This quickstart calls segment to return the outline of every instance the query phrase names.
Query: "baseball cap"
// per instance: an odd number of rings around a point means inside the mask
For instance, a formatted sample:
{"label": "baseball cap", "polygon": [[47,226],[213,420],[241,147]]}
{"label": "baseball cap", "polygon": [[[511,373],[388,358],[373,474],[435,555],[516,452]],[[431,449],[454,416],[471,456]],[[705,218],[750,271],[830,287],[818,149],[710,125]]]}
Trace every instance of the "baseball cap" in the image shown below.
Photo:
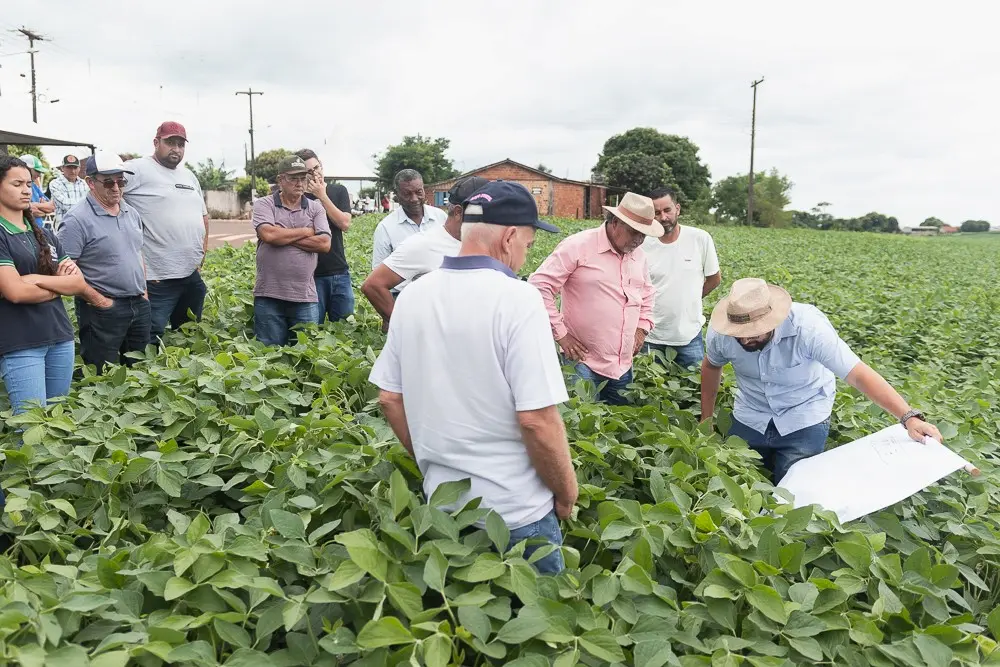
{"label": "baseball cap", "polygon": [[559,227],[539,220],[536,201],[529,191],[520,183],[501,181],[491,181],[481,188],[464,201],[465,207],[464,223],[479,222],[509,226],[530,226],[554,233],[559,233]]}
{"label": "baseball cap", "polygon": [[37,156],[30,154],[27,154],[20,156],[20,160],[28,167],[36,171],[36,172],[44,174],[50,171],[45,167]]}
{"label": "baseball cap", "polygon": [[80,161],[78,157],[74,155],[71,154],[64,156],[61,166],[65,167],[68,166],[80,166]]}
{"label": "baseball cap", "polygon": [[283,159],[279,165],[278,174],[287,174],[308,173],[308,169],[304,161],[296,155],[292,155]]}
{"label": "baseball cap", "polygon": [[172,121],[168,121],[161,124],[157,129],[156,138],[160,139],[177,136],[187,140],[186,131],[183,125],[177,122]]}
{"label": "baseball cap", "polygon": [[98,149],[87,161],[86,175],[91,176],[99,174],[104,175],[116,174],[121,173],[133,174],[135,173],[126,169],[123,162],[118,154],[108,151]]}
{"label": "baseball cap", "polygon": [[489,183],[487,179],[476,176],[470,176],[456,181],[456,182],[448,192],[448,199],[451,205],[461,205],[474,193]]}

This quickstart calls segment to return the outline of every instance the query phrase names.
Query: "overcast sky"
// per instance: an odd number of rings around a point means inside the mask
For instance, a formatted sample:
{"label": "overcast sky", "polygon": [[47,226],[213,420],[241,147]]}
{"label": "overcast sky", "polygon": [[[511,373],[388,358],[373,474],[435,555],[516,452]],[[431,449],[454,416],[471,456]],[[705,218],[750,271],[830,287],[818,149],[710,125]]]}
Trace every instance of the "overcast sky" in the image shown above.
{"label": "overcast sky", "polygon": [[[184,122],[189,133],[188,161],[210,158],[241,168],[248,135],[247,97],[233,94],[250,86],[266,93],[254,100],[257,151],[276,147],[316,149],[330,175],[373,174],[372,155],[410,133],[451,139],[450,156],[462,171],[508,157],[532,165],[544,162],[559,176],[586,179],[606,138],[634,126],[650,126],[694,140],[715,180],[748,170],[752,79],[766,76],[758,95],[756,166],[778,169],[793,180],[792,206],[803,209],[828,200],[833,214],[854,217],[876,209],[912,226],[931,214],[950,222],[985,218],[999,224],[1000,44],[993,31],[1000,13],[990,2],[838,2],[819,10],[810,2],[701,2],[557,0],[490,3],[458,0],[268,3],[180,0],[118,4],[60,0],[5,2],[0,18],[0,126],[30,126],[29,66],[26,41],[9,30],[23,25],[52,39],[38,45],[39,128],[119,151],[149,152],[156,125],[167,119]],[[48,158],[60,157],[62,149],[45,149]]]}

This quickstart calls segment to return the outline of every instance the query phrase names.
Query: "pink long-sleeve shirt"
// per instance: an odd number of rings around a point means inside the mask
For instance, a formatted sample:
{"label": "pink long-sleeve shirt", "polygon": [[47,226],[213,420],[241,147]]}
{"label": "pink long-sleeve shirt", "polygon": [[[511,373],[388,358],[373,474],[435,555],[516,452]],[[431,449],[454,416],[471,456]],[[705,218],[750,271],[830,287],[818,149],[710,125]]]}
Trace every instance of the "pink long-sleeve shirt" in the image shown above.
{"label": "pink long-sleeve shirt", "polygon": [[[563,240],[530,278],[529,282],[539,289],[548,311],[553,335],[558,341],[569,332],[589,349],[583,363],[596,373],[609,378],[618,379],[631,368],[636,329],[641,328],[649,332],[653,326],[653,308],[655,292],[650,279],[645,255],[640,247],[624,257],[614,250],[607,236],[605,225],[578,233]],[[562,311],[556,306],[556,296],[562,293]]]}

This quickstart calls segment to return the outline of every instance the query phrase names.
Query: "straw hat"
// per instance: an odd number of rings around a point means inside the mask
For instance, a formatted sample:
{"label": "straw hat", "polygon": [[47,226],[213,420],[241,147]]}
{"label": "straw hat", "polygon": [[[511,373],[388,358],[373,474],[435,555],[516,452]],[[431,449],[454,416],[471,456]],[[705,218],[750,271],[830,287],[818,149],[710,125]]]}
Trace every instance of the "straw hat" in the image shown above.
{"label": "straw hat", "polygon": [[761,335],[773,330],[786,319],[790,311],[792,300],[787,291],[780,287],[768,284],[763,279],[753,278],[743,278],[734,282],[728,295],[720,301],[713,310],[709,325],[720,334],[742,338],[749,338]]}
{"label": "straw hat", "polygon": [[611,213],[621,221],[630,227],[648,236],[657,237],[663,236],[665,232],[660,222],[655,219],[655,211],[652,199],[628,191],[622,198],[617,207],[602,206],[604,210]]}

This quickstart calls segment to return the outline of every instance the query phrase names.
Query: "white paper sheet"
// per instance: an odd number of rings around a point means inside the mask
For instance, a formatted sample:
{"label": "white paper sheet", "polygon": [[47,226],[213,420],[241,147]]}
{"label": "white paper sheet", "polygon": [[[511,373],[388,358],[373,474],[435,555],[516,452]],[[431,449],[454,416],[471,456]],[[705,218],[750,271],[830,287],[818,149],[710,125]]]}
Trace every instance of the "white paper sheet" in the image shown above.
{"label": "white paper sheet", "polygon": [[794,507],[817,504],[836,513],[842,524],[879,510],[905,499],[955,471],[970,464],[941,443],[930,439],[924,444],[913,441],[903,426],[898,424],[871,435],[795,463],[778,485],[794,494]]}

